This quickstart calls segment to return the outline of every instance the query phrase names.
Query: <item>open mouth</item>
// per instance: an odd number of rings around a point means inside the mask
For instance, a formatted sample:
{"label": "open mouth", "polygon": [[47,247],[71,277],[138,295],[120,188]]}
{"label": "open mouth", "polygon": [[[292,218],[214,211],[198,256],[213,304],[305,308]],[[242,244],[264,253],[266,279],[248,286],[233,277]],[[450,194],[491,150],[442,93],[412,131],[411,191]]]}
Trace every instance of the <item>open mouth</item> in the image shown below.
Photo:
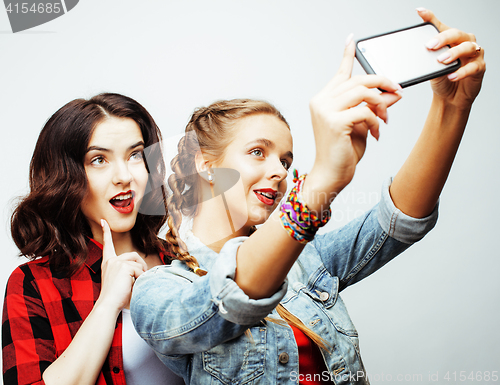
{"label": "open mouth", "polygon": [[277,192],[271,189],[262,189],[258,190],[254,190],[254,192],[259,200],[265,204],[270,206],[274,205],[277,194]]}
{"label": "open mouth", "polygon": [[132,212],[134,208],[134,197],[135,195],[133,191],[129,191],[127,192],[118,194],[109,201],[113,208],[117,211],[121,213],[127,214]]}

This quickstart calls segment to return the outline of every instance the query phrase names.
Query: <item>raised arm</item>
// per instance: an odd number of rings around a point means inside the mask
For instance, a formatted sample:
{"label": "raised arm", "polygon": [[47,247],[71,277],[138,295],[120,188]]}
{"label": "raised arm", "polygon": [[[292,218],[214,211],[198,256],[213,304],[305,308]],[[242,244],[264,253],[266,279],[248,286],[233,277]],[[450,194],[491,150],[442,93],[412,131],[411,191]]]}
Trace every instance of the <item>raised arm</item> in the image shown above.
{"label": "raised arm", "polygon": [[[432,81],[434,96],[428,117],[420,137],[407,160],[395,177],[390,187],[390,195],[396,207],[409,217],[424,218],[433,211],[448,175],[465,128],[472,104],[480,89],[485,67],[483,51],[478,49],[474,36],[445,26],[429,10],[419,9],[419,14],[423,20],[433,22],[441,32],[427,45],[434,50],[446,45],[450,45],[449,56],[440,58],[445,64],[460,58],[462,67],[453,74]],[[311,114],[316,143],[316,158],[313,168],[304,185],[303,198],[309,208],[318,212],[331,203],[337,194],[351,181],[357,164],[363,155],[368,132],[378,139],[378,117],[386,121],[387,107],[399,100],[396,87],[386,79],[375,76],[363,76],[351,78],[351,73],[354,55],[354,44],[348,43],[341,66],[336,76],[310,103]],[[273,215],[266,223],[241,246],[237,257],[238,269],[246,273],[236,275],[236,281],[251,298],[258,298],[267,295],[279,286],[303,248],[301,244],[292,240],[283,230],[277,215]],[[394,92],[379,94],[370,88],[383,88]],[[366,106],[357,106],[364,101]]]}
{"label": "raised arm", "polygon": [[482,49],[477,52],[478,46],[473,35],[446,26],[437,19],[432,12],[419,8],[419,14],[424,21],[432,23],[437,26],[440,32],[428,45],[432,49],[438,49],[446,45],[451,45],[448,58],[443,58],[444,64],[460,58],[462,64],[461,68],[447,77],[445,76],[431,81],[434,94],[429,114],[421,134],[409,157],[395,177],[390,188],[390,193],[395,205],[403,212],[410,216],[421,218],[429,214],[436,204],[449,173],[465,129],[473,101],[479,92],[485,70],[484,53]]}
{"label": "raised arm", "polygon": [[[316,146],[316,156],[314,166],[306,178],[302,195],[304,201],[309,209],[319,213],[330,205],[333,200],[352,179],[357,164],[364,154],[368,132],[377,139],[379,135],[379,118],[385,121],[387,117],[387,107],[398,101],[401,96],[395,92],[401,88],[384,77],[374,75],[351,77],[355,47],[349,36],[340,68],[335,76],[319,94],[314,97],[310,104],[311,114]],[[303,245],[291,238],[283,228],[276,211],[264,225],[239,247],[237,258],[237,269],[235,281],[251,299],[262,298],[274,293],[284,280],[289,270],[302,250]],[[376,88],[386,89],[393,92],[380,94]]]}

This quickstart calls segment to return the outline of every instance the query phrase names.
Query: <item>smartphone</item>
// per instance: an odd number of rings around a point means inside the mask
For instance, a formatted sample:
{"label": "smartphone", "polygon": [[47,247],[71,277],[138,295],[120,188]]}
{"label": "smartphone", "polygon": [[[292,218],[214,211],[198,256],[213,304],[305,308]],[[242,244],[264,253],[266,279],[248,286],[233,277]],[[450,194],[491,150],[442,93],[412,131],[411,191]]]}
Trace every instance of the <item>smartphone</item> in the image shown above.
{"label": "smartphone", "polygon": [[449,46],[444,47],[435,51],[427,49],[425,45],[440,32],[432,23],[427,22],[421,24],[357,40],[356,45],[356,57],[366,73],[384,76],[401,85],[403,88],[456,71],[460,66],[460,60],[448,64],[444,64],[437,61],[437,57],[448,50]]}

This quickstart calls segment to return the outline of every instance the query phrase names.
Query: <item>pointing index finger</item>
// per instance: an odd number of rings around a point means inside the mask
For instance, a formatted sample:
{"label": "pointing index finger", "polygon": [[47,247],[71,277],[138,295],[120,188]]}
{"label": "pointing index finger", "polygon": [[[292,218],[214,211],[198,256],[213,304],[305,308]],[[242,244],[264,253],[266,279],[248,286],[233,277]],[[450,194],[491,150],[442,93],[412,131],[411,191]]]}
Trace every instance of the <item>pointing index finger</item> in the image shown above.
{"label": "pointing index finger", "polygon": [[102,219],[101,218],[101,223],[103,230],[103,262],[112,257],[117,255],[116,254],[110,229],[109,225],[106,220]]}

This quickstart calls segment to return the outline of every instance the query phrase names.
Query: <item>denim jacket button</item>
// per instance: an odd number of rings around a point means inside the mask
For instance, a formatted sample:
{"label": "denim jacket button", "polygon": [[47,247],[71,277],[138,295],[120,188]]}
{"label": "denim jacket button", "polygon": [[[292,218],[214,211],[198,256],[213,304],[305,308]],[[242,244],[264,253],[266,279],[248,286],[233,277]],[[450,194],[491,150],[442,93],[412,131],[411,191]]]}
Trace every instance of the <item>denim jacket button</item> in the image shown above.
{"label": "denim jacket button", "polygon": [[329,296],[330,295],[326,292],[321,292],[320,295],[320,299],[321,301],[325,301],[328,300]]}
{"label": "denim jacket button", "polygon": [[222,314],[226,314],[228,313],[226,309],[224,307],[222,302],[223,301],[219,302],[219,310]]}
{"label": "denim jacket button", "polygon": [[279,361],[281,364],[285,364],[288,363],[289,359],[289,355],[286,353],[284,352],[279,355]]}

